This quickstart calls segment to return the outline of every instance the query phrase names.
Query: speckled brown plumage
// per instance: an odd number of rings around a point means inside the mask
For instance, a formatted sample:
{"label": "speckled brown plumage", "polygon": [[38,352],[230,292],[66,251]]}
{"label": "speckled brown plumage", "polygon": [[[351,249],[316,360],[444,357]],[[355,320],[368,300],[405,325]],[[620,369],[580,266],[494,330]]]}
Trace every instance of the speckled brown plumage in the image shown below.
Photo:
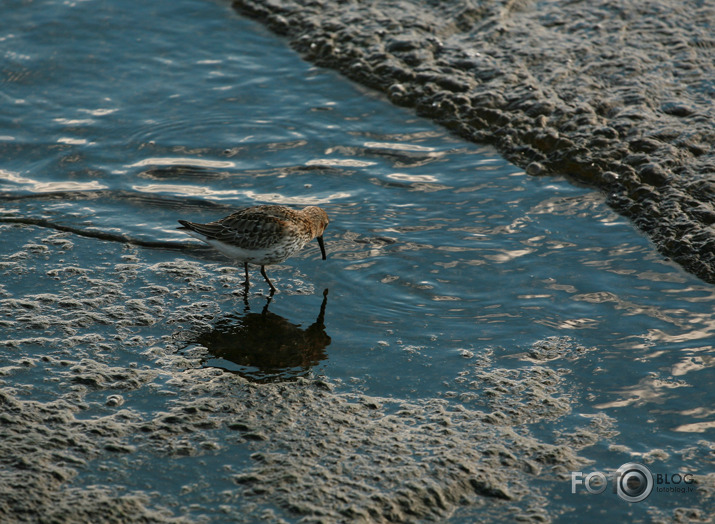
{"label": "speckled brown plumage", "polygon": [[266,275],[264,266],[282,262],[300,250],[308,242],[314,238],[318,240],[324,261],[326,257],[322,235],[329,222],[327,215],[320,207],[311,206],[298,210],[278,205],[264,205],[246,208],[214,222],[203,224],[179,220],[183,227],[179,229],[207,243],[229,257],[243,262],[246,274],[246,286],[248,286],[248,263],[261,265],[261,272],[273,292],[275,288]]}

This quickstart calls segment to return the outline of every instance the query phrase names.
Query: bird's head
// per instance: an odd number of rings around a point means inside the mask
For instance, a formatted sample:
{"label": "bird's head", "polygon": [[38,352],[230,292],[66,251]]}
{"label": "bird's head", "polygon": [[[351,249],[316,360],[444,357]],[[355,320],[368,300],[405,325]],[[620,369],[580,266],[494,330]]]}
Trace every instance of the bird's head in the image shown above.
{"label": "bird's head", "polygon": [[304,214],[309,218],[311,226],[311,232],[314,238],[317,238],[320,247],[323,261],[327,259],[322,235],[329,224],[329,220],[327,214],[323,209],[316,206],[309,206],[303,209]]}

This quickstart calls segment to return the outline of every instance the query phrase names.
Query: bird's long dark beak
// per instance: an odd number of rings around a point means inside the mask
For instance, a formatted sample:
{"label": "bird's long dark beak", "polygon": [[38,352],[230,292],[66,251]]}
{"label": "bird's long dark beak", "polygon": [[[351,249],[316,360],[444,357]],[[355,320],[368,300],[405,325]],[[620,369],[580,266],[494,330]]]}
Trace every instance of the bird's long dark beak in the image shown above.
{"label": "bird's long dark beak", "polygon": [[326,260],[326,253],[323,238],[322,236],[318,236],[317,238],[321,251],[323,260]]}

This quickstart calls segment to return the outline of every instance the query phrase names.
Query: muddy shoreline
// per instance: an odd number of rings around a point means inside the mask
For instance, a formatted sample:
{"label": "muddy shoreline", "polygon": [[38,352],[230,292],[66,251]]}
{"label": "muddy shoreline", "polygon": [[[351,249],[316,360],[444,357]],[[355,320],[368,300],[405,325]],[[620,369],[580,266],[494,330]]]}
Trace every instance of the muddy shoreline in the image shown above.
{"label": "muddy shoreline", "polygon": [[637,2],[578,1],[568,3],[513,1],[424,3],[399,0],[375,3],[352,3],[305,0],[235,0],[232,5],[241,13],[259,20],[288,40],[309,62],[337,70],[351,79],[384,93],[394,103],[412,108],[469,140],[496,145],[504,156],[533,175],[559,174],[606,192],[610,205],[648,235],[660,252],[707,282],[715,283],[715,208],[714,110],[715,40],[712,35],[713,6],[701,1],[687,6],[665,0],[644,4]]}
{"label": "muddy shoreline", "polygon": [[[38,292],[15,297],[0,286],[1,349],[13,358],[0,366],[0,467],[0,519],[4,522],[283,522],[299,518],[309,522],[402,522],[416,519],[443,520],[461,511],[475,511],[496,522],[504,513],[523,521],[546,522],[564,510],[553,505],[550,490],[567,480],[568,473],[588,465],[584,449],[614,434],[613,419],[602,414],[578,428],[582,440],[543,440],[528,428],[537,421],[548,424],[568,415],[580,398],[567,381],[568,370],[551,363],[584,358],[590,350],[563,336],[535,342],[527,363],[516,370],[500,367],[493,351],[463,355],[466,371],[449,382],[450,398],[414,400],[373,396],[354,392],[341,381],[323,377],[266,383],[206,365],[207,349],[190,343],[211,324],[230,294],[215,291],[216,264],[167,258],[165,253],[53,231],[41,227],[2,224],[0,233],[12,245],[27,244],[1,260],[6,284],[15,289],[23,282],[34,282]],[[182,489],[222,491],[226,503],[217,509],[182,505],[168,493],[138,489],[131,477],[143,474],[140,465],[149,459],[152,484],[162,477],[156,461],[171,463],[175,475],[182,468],[198,468]],[[553,487],[534,487],[534,478],[551,479]],[[214,459],[223,464],[218,479],[210,465]],[[102,260],[122,260],[107,271]],[[240,279],[233,269],[228,277],[233,287]],[[253,305],[259,310],[263,301],[253,297]]]}

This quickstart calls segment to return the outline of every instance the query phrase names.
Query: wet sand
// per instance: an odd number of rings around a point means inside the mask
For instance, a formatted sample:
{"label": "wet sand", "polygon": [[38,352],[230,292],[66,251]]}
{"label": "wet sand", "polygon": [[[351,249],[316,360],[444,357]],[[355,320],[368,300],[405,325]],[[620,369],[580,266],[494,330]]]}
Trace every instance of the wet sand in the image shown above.
{"label": "wet sand", "polygon": [[662,253],[706,281],[715,284],[715,236],[713,232],[715,188],[715,114],[712,103],[715,98],[715,41],[712,31],[715,9],[711,3],[611,1],[537,2],[507,0],[475,3],[388,1],[367,3],[235,0],[233,5],[242,13],[258,19],[283,36],[310,62],[336,69],[352,79],[385,93],[393,103],[411,107],[469,140],[495,144],[507,158],[533,175],[560,174],[605,191],[613,208],[629,218],[648,235]]}
{"label": "wet sand", "polygon": [[[578,451],[611,434],[613,421],[604,416],[585,421],[577,439],[555,443],[542,441],[528,429],[533,423],[554,421],[570,413],[577,399],[568,391],[567,370],[546,366],[550,360],[583,358],[589,350],[564,337],[535,342],[529,363],[516,370],[500,368],[489,351],[476,355],[464,352],[466,371],[453,379],[446,399],[405,400],[346,392],[343,383],[297,376],[291,382],[267,383],[205,366],[206,350],[184,350],[191,340],[202,336],[219,306],[215,300],[231,300],[231,293],[217,294],[212,276],[220,267],[172,256],[171,250],[146,250],[26,225],[0,225],[0,235],[18,248],[4,256],[1,267],[8,287],[33,281],[36,290],[16,299],[0,285],[1,349],[13,355],[13,363],[0,367],[0,404],[2,408],[0,462],[6,469],[0,489],[0,520],[11,522],[174,522],[202,521],[186,509],[166,507],[155,491],[122,491],[120,479],[111,490],[103,483],[86,485],[76,479],[94,460],[117,461],[120,470],[131,476],[132,465],[146,454],[171,462],[175,475],[180,461],[203,460],[223,449],[248,449],[248,467],[220,474],[233,480],[224,518],[237,522],[277,522],[298,517],[313,521],[384,522],[447,518],[465,506],[497,521],[503,513],[522,520],[546,521],[558,514],[547,493],[532,484],[534,476],[567,482],[569,473],[589,463]],[[240,272],[231,267],[225,277],[228,285],[240,287]],[[330,309],[316,293],[315,314]],[[217,490],[208,474],[193,481]],[[151,483],[161,478],[160,467],[155,464]],[[163,335],[166,324],[177,328],[172,336]],[[304,345],[304,332],[296,330],[298,345]]]}

